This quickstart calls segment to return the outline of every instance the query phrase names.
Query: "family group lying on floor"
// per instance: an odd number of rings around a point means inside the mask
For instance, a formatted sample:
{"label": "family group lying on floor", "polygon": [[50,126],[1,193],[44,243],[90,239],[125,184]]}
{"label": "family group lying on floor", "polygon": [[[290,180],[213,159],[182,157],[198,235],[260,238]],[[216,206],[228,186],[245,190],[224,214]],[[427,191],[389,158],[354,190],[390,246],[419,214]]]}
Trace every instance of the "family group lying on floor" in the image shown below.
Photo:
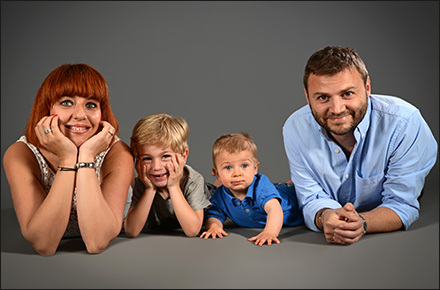
{"label": "family group lying on floor", "polygon": [[[364,63],[355,50],[346,47],[328,46],[313,53],[305,66],[303,82],[307,104],[289,116],[282,128],[284,145],[289,164],[290,180],[278,183],[271,182],[270,178],[258,172],[257,146],[249,134],[242,132],[225,133],[213,143],[212,153],[214,184],[205,181],[203,175],[187,164],[189,127],[183,118],[160,113],[141,118],[133,128],[129,146],[119,138],[119,124],[110,106],[107,82],[97,70],[86,64],[63,64],[50,73],[39,88],[23,135],[5,151],[3,163],[21,233],[39,254],[47,256],[55,253],[62,238],[81,237],[89,254],[101,253],[123,230],[131,239],[148,229],[181,229],[187,237],[222,238],[228,235],[224,223],[228,218],[241,227],[262,228],[261,232],[247,240],[257,245],[280,243],[278,236],[283,226],[305,225],[311,230],[323,233],[327,242],[348,245],[359,241],[365,234],[406,230],[418,219],[425,179],[437,160],[437,142],[418,108],[398,97],[372,94],[369,74]],[[124,211],[130,187],[133,193],[129,209]]]}

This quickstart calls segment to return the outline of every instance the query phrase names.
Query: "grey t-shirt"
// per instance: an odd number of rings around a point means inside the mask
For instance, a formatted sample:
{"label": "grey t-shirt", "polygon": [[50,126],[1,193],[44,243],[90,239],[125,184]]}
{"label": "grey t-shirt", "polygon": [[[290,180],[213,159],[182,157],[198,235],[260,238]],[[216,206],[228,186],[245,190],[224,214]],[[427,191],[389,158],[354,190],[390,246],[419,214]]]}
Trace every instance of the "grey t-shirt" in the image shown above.
{"label": "grey t-shirt", "polygon": [[[209,198],[210,194],[203,176],[198,172],[188,165],[185,165],[183,173],[180,182],[180,187],[185,198],[193,210],[204,209],[209,208],[211,205]],[[172,199],[164,200],[160,194],[156,192],[145,227],[156,227],[175,228],[180,226],[175,215],[171,200]],[[135,206],[145,191],[145,186],[141,180],[135,176],[134,181],[132,198],[131,202],[131,206]]]}

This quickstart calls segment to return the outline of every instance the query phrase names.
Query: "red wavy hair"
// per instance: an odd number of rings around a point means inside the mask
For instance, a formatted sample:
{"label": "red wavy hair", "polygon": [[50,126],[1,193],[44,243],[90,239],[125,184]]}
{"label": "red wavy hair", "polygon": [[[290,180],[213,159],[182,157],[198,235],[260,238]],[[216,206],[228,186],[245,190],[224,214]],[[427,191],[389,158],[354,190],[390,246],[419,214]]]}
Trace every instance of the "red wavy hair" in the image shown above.
{"label": "red wavy hair", "polygon": [[110,123],[115,129],[115,134],[119,133],[119,124],[111,109],[109,98],[108,86],[103,76],[95,69],[89,65],[81,63],[76,64],[64,64],[59,66],[50,73],[43,82],[36,95],[30,116],[25,129],[25,135],[28,142],[38,147],[42,147],[35,133],[35,128],[38,122],[45,116],[49,116],[51,107],[56,102],[63,96],[70,96],[91,97],[99,102],[101,110],[102,120]]}

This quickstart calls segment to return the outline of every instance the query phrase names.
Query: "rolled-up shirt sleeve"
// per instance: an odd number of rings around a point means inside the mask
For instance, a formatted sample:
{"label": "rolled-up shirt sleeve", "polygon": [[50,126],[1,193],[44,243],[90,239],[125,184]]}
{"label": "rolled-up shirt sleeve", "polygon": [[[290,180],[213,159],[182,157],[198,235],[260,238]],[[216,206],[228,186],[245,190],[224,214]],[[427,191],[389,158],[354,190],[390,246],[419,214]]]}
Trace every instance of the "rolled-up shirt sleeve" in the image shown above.
{"label": "rolled-up shirt sleeve", "polygon": [[425,179],[431,169],[435,163],[437,158],[437,143],[432,134],[428,126],[421,116],[419,111],[415,111],[407,120],[402,120],[402,124],[398,128],[390,144],[391,153],[385,176],[382,195],[383,195],[381,206],[389,208],[396,212],[400,218],[406,230],[411,224],[418,219],[420,206],[419,205],[418,199],[424,186]]}

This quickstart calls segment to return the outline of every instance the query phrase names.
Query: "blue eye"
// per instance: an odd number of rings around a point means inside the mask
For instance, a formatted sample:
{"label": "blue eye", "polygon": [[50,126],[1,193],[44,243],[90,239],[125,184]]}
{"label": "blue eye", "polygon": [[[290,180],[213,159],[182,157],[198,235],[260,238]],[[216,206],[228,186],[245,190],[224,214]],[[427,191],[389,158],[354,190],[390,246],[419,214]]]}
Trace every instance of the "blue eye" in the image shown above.
{"label": "blue eye", "polygon": [[97,104],[93,102],[90,102],[85,105],[89,108],[96,108],[99,106]]}
{"label": "blue eye", "polygon": [[73,104],[72,101],[68,100],[65,100],[60,103],[62,106],[71,106]]}
{"label": "blue eye", "polygon": [[225,169],[227,170],[231,170],[231,166],[226,166]]}
{"label": "blue eye", "polygon": [[244,164],[243,163],[242,168],[246,168],[250,165],[247,164]]}

